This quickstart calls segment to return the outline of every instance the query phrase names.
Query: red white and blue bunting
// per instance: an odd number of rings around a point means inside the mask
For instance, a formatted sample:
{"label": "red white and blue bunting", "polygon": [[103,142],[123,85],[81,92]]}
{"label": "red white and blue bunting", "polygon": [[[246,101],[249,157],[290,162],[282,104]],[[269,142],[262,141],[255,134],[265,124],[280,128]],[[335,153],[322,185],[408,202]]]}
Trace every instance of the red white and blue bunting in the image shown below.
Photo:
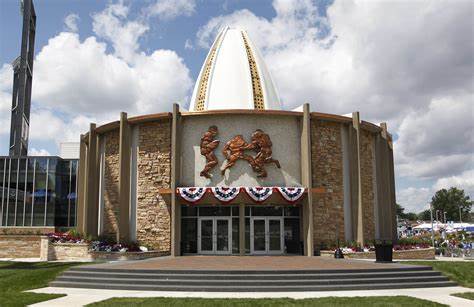
{"label": "red white and blue bunting", "polygon": [[185,200],[191,203],[197,203],[204,197],[207,192],[211,192],[215,198],[221,202],[228,203],[234,200],[239,194],[241,190],[245,190],[246,194],[256,203],[261,203],[268,199],[273,193],[273,191],[278,191],[284,200],[290,203],[294,203],[301,199],[306,189],[302,187],[182,187],[177,189],[178,194]]}
{"label": "red white and blue bunting", "polygon": [[240,191],[240,187],[214,187],[210,188],[213,194],[216,198],[222,202],[229,202],[235,199],[238,195]]}
{"label": "red white and blue bunting", "polygon": [[276,188],[283,198],[289,202],[293,202],[292,203],[297,201],[303,196],[305,189],[301,187],[276,187]]}
{"label": "red white and blue bunting", "polygon": [[246,192],[249,196],[251,198],[256,202],[262,202],[269,198],[272,195],[273,189],[272,187],[245,187]]}
{"label": "red white and blue bunting", "polygon": [[193,203],[195,203],[202,199],[202,198],[205,194],[207,190],[207,188],[203,187],[182,187],[184,188],[179,188],[177,189],[180,196],[187,201]]}

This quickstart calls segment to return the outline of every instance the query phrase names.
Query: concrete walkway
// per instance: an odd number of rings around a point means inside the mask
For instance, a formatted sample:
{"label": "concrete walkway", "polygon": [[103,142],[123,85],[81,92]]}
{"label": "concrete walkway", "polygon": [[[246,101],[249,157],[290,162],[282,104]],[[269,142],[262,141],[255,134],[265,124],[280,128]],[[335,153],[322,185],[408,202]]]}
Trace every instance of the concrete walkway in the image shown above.
{"label": "concrete walkway", "polygon": [[451,296],[452,293],[472,292],[473,289],[458,287],[407,289],[385,290],[355,291],[336,291],[312,292],[243,293],[202,292],[172,292],[150,291],[99,290],[93,289],[63,288],[58,288],[49,287],[45,288],[32,290],[29,292],[41,293],[66,294],[68,296],[52,300],[32,305],[30,306],[41,306],[45,307],[56,306],[72,307],[81,306],[115,297],[188,297],[211,298],[292,298],[297,299],[327,297],[345,297],[368,296],[409,296],[433,301],[451,306],[464,307],[474,306],[474,301]]}

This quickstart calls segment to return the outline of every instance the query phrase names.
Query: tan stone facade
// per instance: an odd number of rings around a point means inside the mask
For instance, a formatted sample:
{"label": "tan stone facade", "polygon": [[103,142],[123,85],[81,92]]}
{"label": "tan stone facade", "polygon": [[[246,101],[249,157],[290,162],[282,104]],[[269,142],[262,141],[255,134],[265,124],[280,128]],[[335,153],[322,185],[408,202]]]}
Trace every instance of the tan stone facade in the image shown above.
{"label": "tan stone facade", "polygon": [[103,170],[104,174],[104,199],[103,230],[102,235],[115,238],[118,232],[119,206],[118,199],[119,201],[119,134],[118,130],[105,133],[102,139],[105,144],[104,157],[104,166]]}
{"label": "tan stone facade", "polygon": [[169,189],[171,182],[171,124],[169,120],[164,120],[160,122],[149,123],[139,126],[138,152],[137,163],[138,178],[137,183],[137,240],[142,243],[160,251],[170,251],[170,246],[171,235],[170,226],[170,208],[159,193],[159,189]]}
{"label": "tan stone facade", "polygon": [[[97,162],[103,173],[102,178],[97,178],[97,183],[102,189],[89,205],[93,208],[103,201],[102,220],[102,234],[115,237],[120,229],[130,229],[130,238],[158,252],[168,253],[175,247],[181,244],[179,232],[181,218],[179,212],[172,216],[172,205],[180,206],[184,203],[172,188],[173,176],[176,187],[182,186],[183,172],[199,173],[203,159],[199,149],[199,137],[202,129],[193,128],[191,119],[195,118],[206,127],[221,119],[220,127],[225,127],[219,135],[221,143],[238,133],[242,133],[242,129],[234,125],[223,125],[222,120],[232,114],[234,122],[242,118],[242,122],[259,123],[251,129],[261,128],[266,119],[273,119],[277,116],[286,116],[263,128],[272,136],[274,157],[282,162],[282,168],[278,169],[272,165],[266,167],[275,173],[261,181],[243,160],[238,162],[247,173],[239,174],[237,168],[231,170],[229,177],[222,177],[217,170],[215,179],[228,184],[238,177],[245,181],[239,186],[256,186],[263,182],[262,186],[283,186],[302,185],[303,173],[311,179],[307,187],[307,200],[311,200],[311,211],[300,209],[301,242],[305,242],[305,253],[310,254],[309,246],[320,247],[323,242],[327,246],[334,246],[337,241],[343,244],[347,237],[357,239],[362,228],[363,243],[370,244],[375,237],[375,214],[380,219],[382,210],[375,206],[392,206],[395,201],[380,192],[382,183],[376,178],[382,169],[378,165],[383,164],[384,176],[390,179],[386,171],[394,167],[386,163],[390,157],[380,150],[381,144],[387,147],[392,138],[381,138],[382,128],[362,121],[355,130],[356,121],[349,117],[318,113],[308,113],[310,131],[302,133],[301,124],[302,112],[278,112],[261,110],[262,120],[255,120],[256,112],[248,113],[239,111],[195,114],[163,113],[133,118],[122,116],[120,122],[113,122],[93,130],[99,140]],[[282,128],[298,132],[291,139],[305,136],[309,139],[310,149],[307,154],[300,156],[299,140],[291,144],[298,154],[289,155],[286,146],[279,146]],[[183,140],[184,131],[191,129],[198,131],[192,139],[195,143],[185,142],[173,147],[172,135],[176,134],[177,140]],[[359,201],[362,205],[361,228],[356,224]],[[129,219],[118,209],[128,205],[130,209]],[[231,205],[247,205],[252,203],[239,196],[239,201]],[[173,168],[173,162],[183,165],[184,160],[189,158],[186,168]],[[300,166],[301,171],[293,172],[290,183],[287,174]],[[79,194],[79,206],[84,206],[84,197]],[[176,129],[172,132],[173,122],[180,122]],[[298,163],[289,167],[288,158]],[[280,205],[270,201],[259,205]],[[172,160],[172,152],[182,153]],[[198,186],[214,186],[211,181]],[[87,137],[82,142],[92,142],[93,138]],[[120,165],[124,165],[129,169],[120,171]],[[310,172],[301,165],[311,165]],[[355,150],[354,144],[359,144],[359,151]],[[85,185],[89,179],[85,178],[81,184]],[[310,224],[313,231],[305,231]],[[172,231],[179,234],[173,239]],[[359,137],[352,131],[359,131]],[[186,149],[184,157],[182,146]],[[219,204],[211,201],[210,205]],[[91,159],[89,151],[86,156]]]}
{"label": "tan stone facade", "polygon": [[0,258],[35,258],[39,257],[41,248],[41,241],[40,236],[36,235],[0,235]]}
{"label": "tan stone facade", "polygon": [[313,196],[314,243],[317,248],[322,243],[334,245],[338,238],[342,243],[345,237],[343,204],[344,200],[343,175],[343,158],[341,134],[341,123],[324,121],[313,119],[311,122],[311,141],[312,179],[314,187],[325,187],[326,193]]}
{"label": "tan stone facade", "polygon": [[364,222],[363,227],[364,239],[366,243],[372,242],[375,238],[375,232],[374,209],[375,204],[374,177],[375,172],[374,167],[375,163],[374,162],[375,157],[374,148],[374,135],[370,132],[362,129],[360,149],[361,154],[362,194],[363,218]]}

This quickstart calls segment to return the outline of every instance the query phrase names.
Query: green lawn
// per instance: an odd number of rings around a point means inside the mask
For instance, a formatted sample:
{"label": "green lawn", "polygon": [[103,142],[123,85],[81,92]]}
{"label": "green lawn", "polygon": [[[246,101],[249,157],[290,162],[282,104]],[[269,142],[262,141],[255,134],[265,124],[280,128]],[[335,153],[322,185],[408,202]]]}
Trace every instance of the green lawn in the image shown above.
{"label": "green lawn", "polygon": [[463,293],[458,293],[453,294],[451,295],[455,296],[467,299],[474,300],[474,292],[467,292]]}
{"label": "green lawn", "polygon": [[105,306],[138,306],[143,307],[150,306],[167,306],[174,307],[179,306],[192,307],[196,306],[203,307],[232,306],[230,307],[263,306],[267,307],[274,306],[329,306],[333,307],[342,306],[376,306],[383,307],[387,306],[391,307],[400,306],[412,307],[423,306],[447,306],[442,304],[437,303],[405,296],[385,297],[382,296],[378,297],[329,297],[313,299],[306,299],[296,300],[287,298],[285,299],[211,299],[189,298],[115,298],[92,304],[86,306],[102,307]]}
{"label": "green lawn", "polygon": [[432,266],[432,268],[441,272],[453,281],[457,282],[460,285],[465,287],[474,288],[474,262],[468,262],[434,261],[413,261],[409,262],[402,262],[406,263],[418,265],[425,265]]}
{"label": "green lawn", "polygon": [[52,299],[63,296],[64,295],[27,293],[21,291],[44,287],[57,276],[56,275],[72,266],[79,264],[75,263],[46,263],[4,262],[0,262],[0,306],[24,306],[35,303]]}

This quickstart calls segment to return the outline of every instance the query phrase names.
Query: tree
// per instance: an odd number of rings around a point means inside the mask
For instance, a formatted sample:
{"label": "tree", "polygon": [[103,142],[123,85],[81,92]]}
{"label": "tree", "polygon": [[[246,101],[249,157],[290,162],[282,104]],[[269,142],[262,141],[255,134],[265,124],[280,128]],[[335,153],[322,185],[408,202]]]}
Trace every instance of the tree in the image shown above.
{"label": "tree", "polygon": [[404,212],[405,210],[406,209],[399,204],[396,204],[396,214],[402,219],[406,219],[412,221],[417,220],[417,214],[411,212],[407,213]]}
{"label": "tree", "polygon": [[[450,221],[459,221],[462,217],[463,222],[467,221],[472,207],[473,202],[471,201],[469,196],[465,195],[465,191],[452,186],[449,190],[446,189],[442,189],[436,192],[432,199],[433,215],[438,209],[441,213],[441,217],[444,217],[444,213],[446,213],[446,219]],[[461,218],[460,215],[460,210],[461,212]]]}
{"label": "tree", "polygon": [[431,214],[429,209],[423,211],[418,214],[418,219],[425,221],[431,220]]}

